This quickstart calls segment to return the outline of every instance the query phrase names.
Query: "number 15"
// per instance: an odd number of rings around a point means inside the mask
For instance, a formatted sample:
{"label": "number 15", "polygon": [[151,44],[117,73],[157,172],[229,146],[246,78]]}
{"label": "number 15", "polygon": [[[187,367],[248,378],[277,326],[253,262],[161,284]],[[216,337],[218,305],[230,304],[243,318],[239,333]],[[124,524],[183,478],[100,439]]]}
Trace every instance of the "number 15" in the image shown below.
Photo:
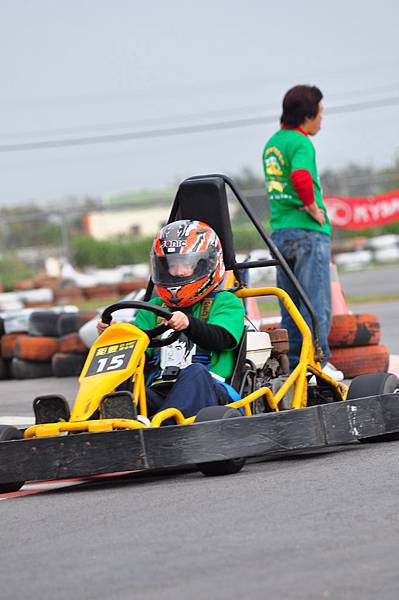
{"label": "number 15", "polygon": [[124,354],[116,355],[111,358],[107,357],[102,358],[98,360],[98,367],[96,372],[98,373],[109,370],[115,370],[121,368],[123,364],[124,358]]}

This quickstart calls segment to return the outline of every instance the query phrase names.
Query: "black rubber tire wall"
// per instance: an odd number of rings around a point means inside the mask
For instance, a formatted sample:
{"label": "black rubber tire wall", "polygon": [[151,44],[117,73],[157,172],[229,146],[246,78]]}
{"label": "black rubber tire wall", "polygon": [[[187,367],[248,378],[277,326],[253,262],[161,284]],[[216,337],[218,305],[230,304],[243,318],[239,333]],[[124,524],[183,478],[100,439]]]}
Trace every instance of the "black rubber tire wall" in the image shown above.
{"label": "black rubber tire wall", "polygon": [[72,354],[56,353],[52,358],[52,372],[55,377],[79,376],[85,362],[87,356],[87,352],[83,354]]}
{"label": "black rubber tire wall", "polygon": [[15,357],[11,360],[10,369],[10,374],[12,378],[19,379],[29,379],[47,377],[51,377],[53,374],[52,369],[51,362],[39,362],[24,360]]}

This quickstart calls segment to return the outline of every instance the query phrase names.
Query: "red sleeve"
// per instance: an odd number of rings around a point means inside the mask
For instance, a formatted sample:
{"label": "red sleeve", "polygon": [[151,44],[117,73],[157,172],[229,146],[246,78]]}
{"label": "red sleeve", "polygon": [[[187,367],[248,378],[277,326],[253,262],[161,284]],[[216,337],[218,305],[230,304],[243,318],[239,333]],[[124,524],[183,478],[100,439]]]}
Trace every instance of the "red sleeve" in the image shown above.
{"label": "red sleeve", "polygon": [[313,183],[311,174],[308,170],[304,169],[299,169],[294,171],[290,174],[290,178],[295,191],[305,207],[313,204],[315,200],[314,193]]}

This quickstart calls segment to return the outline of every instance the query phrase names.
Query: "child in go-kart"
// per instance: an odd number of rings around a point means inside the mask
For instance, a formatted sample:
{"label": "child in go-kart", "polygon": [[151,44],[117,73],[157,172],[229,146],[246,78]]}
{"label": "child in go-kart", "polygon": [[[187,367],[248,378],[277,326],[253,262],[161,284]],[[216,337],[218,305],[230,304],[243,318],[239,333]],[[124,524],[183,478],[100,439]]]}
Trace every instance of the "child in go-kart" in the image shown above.
{"label": "child in go-kart", "polygon": [[[231,293],[220,289],[225,271],[221,243],[215,231],[205,223],[199,221],[181,220],[163,226],[154,240],[151,252],[151,267],[152,277],[158,296],[149,301],[157,305],[167,307],[173,311],[173,316],[164,323],[171,329],[180,333],[178,339],[170,345],[157,350],[147,349],[146,382],[147,408],[149,416],[168,408],[178,408],[186,418],[197,414],[200,409],[208,406],[228,403],[239,398],[237,392],[225,382],[231,377],[234,368],[235,356],[234,350],[241,339],[244,329],[244,309],[240,300]],[[150,311],[138,310],[134,324],[141,329],[150,329],[156,326],[158,317]],[[108,325],[100,321],[96,327],[101,334]]]}

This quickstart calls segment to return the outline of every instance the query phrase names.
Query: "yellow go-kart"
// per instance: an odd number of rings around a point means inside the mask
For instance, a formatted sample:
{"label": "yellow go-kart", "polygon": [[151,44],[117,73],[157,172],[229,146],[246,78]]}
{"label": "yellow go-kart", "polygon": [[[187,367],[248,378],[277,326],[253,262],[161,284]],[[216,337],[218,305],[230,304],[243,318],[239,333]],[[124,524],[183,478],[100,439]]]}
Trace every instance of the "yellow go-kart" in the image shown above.
{"label": "yellow go-kart", "polygon": [[[399,382],[393,374],[379,373],[356,378],[350,386],[336,382],[321,371],[317,330],[317,318],[294,276],[231,180],[220,174],[187,179],[179,188],[169,221],[185,218],[202,220],[214,227],[222,242],[225,263],[231,274],[226,286],[244,302],[262,296],[276,296],[286,307],[303,338],[299,364],[290,374],[276,358],[269,333],[257,330],[249,321],[237,352],[235,368],[231,382],[242,398],[225,406],[210,406],[187,418],[177,409],[171,408],[159,412],[150,418],[147,412],[145,381],[146,348],[173,343],[178,334],[174,331],[164,339],[165,325],[160,325],[149,331],[144,331],[129,323],[115,323],[105,330],[92,346],[80,377],[80,387],[71,414],[66,399],[58,395],[39,396],[33,402],[36,424],[23,431],[0,424],[0,492],[17,491],[26,481],[85,476],[113,472],[155,470],[194,466],[207,475],[219,475],[239,472],[247,457],[305,451],[353,442],[396,438],[399,434]],[[274,259],[240,263],[236,262],[225,186],[230,188],[269,248]],[[277,264],[287,270],[308,308],[313,321],[313,334],[287,293],[276,287],[247,288],[240,273],[246,269]],[[114,311],[124,307],[151,310],[161,318],[170,318],[170,311],[145,301],[128,301],[111,305],[103,313],[102,320],[110,323]],[[146,301],[152,296],[151,280],[147,290]]]}

